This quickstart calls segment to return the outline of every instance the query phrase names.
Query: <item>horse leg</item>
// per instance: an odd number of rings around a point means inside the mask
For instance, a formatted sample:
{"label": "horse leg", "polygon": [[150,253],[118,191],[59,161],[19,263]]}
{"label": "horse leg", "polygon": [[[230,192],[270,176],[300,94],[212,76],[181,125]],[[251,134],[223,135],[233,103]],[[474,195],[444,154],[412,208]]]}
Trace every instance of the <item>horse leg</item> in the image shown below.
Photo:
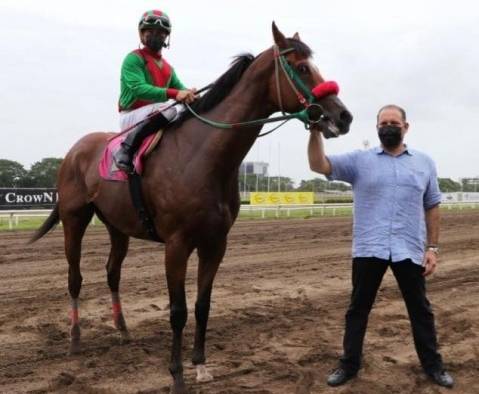
{"label": "horse leg", "polygon": [[112,302],[112,310],[114,326],[116,327],[120,334],[122,344],[123,343],[128,342],[130,338],[122,310],[119,292],[119,285],[121,277],[121,271],[122,263],[127,253],[129,244],[129,237],[111,226],[107,225],[107,228],[110,234],[111,246],[110,254],[106,265],[108,284],[111,292]]}
{"label": "horse leg", "polygon": [[68,274],[68,286],[71,299],[71,332],[70,354],[79,353],[81,348],[80,343],[79,302],[79,296],[82,282],[82,278],[80,270],[81,248],[81,243],[86,229],[93,215],[93,206],[84,206],[76,211],[67,212],[62,214],[62,221],[64,232],[65,254],[69,265]]}
{"label": "horse leg", "polygon": [[187,320],[187,309],[185,291],[185,278],[187,265],[187,261],[192,251],[192,247],[180,239],[176,238],[167,241],[165,251],[165,265],[170,304],[170,322],[173,333],[173,336],[169,369],[173,379],[173,384],[171,393],[180,394],[187,393],[184,381],[181,349],[182,347],[182,332]]}
{"label": "horse leg", "polygon": [[199,263],[198,267],[197,300],[195,306],[195,311],[196,325],[194,346],[192,358],[192,363],[196,366],[197,376],[196,378],[197,382],[207,382],[213,380],[213,376],[207,371],[205,364],[205,338],[209,314],[212,288],[214,279],[225,252],[226,248],[226,237],[220,241],[214,244],[205,245],[198,247],[198,251]]}

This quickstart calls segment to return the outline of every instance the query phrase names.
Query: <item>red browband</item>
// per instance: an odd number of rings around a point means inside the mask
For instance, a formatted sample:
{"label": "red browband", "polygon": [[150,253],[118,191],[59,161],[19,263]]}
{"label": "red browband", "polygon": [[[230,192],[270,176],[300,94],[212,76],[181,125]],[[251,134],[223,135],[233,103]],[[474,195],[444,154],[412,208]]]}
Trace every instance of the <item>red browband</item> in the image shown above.
{"label": "red browband", "polygon": [[326,81],[319,84],[312,89],[312,93],[316,99],[320,99],[332,94],[337,95],[339,92],[339,85],[334,81]]}

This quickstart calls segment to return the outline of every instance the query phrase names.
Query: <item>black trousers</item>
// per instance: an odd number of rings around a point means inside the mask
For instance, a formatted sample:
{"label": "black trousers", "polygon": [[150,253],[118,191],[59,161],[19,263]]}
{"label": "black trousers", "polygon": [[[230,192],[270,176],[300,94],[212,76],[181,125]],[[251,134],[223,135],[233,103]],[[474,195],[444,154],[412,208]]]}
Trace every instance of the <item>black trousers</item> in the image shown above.
{"label": "black trousers", "polygon": [[[437,340],[433,313],[429,302],[426,296],[425,279],[423,275],[424,268],[408,260],[393,263],[389,261],[372,257],[370,258],[353,258],[352,283],[353,287],[350,305],[346,314],[346,325],[343,343],[344,353],[340,360],[341,365],[349,374],[355,374],[361,366],[362,349],[368,321],[368,317],[383,277],[388,267],[390,266],[398,284],[405,302],[410,320],[416,351],[422,366],[426,373],[430,374],[438,370],[442,370],[442,359],[437,350]],[[386,324],[394,324],[393,321]]]}

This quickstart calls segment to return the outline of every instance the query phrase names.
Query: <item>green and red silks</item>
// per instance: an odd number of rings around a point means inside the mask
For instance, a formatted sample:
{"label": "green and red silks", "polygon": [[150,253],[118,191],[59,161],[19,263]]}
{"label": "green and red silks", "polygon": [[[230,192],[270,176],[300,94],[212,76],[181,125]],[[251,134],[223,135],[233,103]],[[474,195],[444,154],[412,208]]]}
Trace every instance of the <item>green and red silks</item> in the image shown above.
{"label": "green and red silks", "polygon": [[[134,51],[137,55],[144,59],[146,68],[155,86],[160,87],[166,87],[172,76],[172,68],[167,61],[158,54],[145,47]],[[146,105],[152,104],[155,101],[137,99],[130,107],[129,109],[136,109]],[[167,94],[168,98],[175,98],[178,92],[178,89],[167,89]],[[161,61],[161,69],[159,64]]]}

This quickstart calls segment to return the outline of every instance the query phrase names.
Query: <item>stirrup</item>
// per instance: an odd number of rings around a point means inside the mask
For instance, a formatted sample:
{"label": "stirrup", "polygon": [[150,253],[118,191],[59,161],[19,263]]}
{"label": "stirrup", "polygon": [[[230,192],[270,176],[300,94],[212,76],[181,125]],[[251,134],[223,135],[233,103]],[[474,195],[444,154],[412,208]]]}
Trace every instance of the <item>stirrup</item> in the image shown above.
{"label": "stirrup", "polygon": [[135,169],[133,164],[129,165],[130,166],[123,164],[119,164],[115,162],[116,167],[120,170],[124,172],[129,175],[135,174]]}
{"label": "stirrup", "polygon": [[122,162],[118,161],[116,155],[113,155],[113,160],[115,164],[118,169],[123,171],[128,174],[134,174],[135,172],[135,170],[133,160],[129,160],[128,162]]}

